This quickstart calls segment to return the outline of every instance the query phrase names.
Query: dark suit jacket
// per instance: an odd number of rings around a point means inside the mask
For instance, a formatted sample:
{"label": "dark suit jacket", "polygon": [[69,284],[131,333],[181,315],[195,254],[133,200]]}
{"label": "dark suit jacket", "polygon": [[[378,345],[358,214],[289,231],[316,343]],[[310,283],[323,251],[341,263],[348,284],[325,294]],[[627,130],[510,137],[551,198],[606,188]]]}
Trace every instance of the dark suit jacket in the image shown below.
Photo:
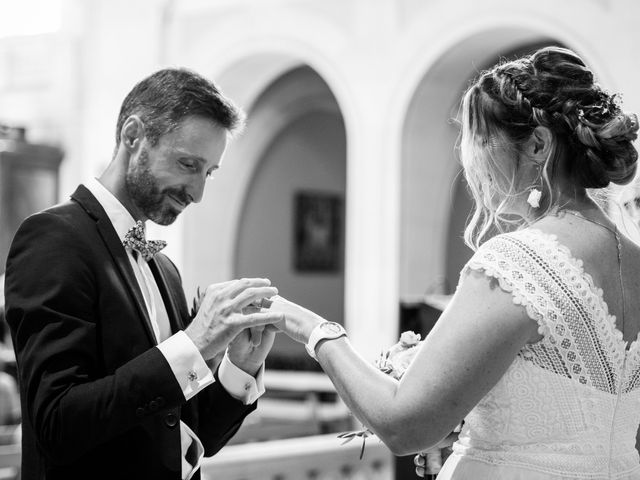
{"label": "dark suit jacket", "polygon": [[[68,201],[25,219],[15,236],[8,257],[6,273],[6,315],[11,331],[17,357],[23,415],[23,479],[179,479],[181,468],[179,420],[184,420],[203,442],[206,456],[212,455],[226,443],[255,405],[247,406],[231,397],[217,381],[186,403],[180,387],[163,355],[158,350],[143,299],[125,250],[105,212],[92,194],[82,184]],[[173,331],[184,328],[190,318],[178,271],[166,256],[158,254],[150,263],[169,316]]]}

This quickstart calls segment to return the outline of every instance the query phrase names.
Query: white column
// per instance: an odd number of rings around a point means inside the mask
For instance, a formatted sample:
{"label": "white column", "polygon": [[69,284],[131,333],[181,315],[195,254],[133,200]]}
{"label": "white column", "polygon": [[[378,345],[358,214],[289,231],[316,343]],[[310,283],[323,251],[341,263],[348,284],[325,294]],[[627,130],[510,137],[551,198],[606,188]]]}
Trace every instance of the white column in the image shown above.
{"label": "white column", "polygon": [[352,58],[342,60],[351,86],[351,94],[356,111],[346,120],[347,136],[347,187],[345,277],[345,325],[354,346],[366,359],[373,361],[381,351],[397,341],[399,326],[399,239],[400,213],[399,209],[400,153],[393,141],[395,130],[389,123],[389,109],[394,103],[394,90],[389,86],[394,84],[393,61],[395,54],[392,47],[396,32],[398,7],[395,3],[383,1],[357,1],[358,20],[354,26]]}
{"label": "white column", "polygon": [[345,324],[355,348],[369,360],[375,359],[381,350],[396,342],[398,337],[399,299],[399,205],[398,192],[400,163],[398,152],[389,152],[390,129],[385,126],[385,116],[375,111],[379,104],[369,101],[370,111],[364,111],[352,129],[348,129],[346,242],[345,261]]}

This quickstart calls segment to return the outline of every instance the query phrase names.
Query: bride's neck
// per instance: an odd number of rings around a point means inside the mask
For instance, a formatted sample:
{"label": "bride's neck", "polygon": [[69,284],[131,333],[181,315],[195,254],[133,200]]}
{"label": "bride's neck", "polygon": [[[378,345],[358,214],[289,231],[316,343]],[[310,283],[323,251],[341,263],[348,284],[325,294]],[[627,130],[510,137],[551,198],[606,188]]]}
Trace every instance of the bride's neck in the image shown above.
{"label": "bride's neck", "polygon": [[564,211],[570,211],[575,212],[588,219],[599,221],[608,221],[609,219],[607,214],[595,200],[585,192],[581,195],[577,196],[561,196],[556,203],[557,206],[550,212],[555,215],[560,214]]}

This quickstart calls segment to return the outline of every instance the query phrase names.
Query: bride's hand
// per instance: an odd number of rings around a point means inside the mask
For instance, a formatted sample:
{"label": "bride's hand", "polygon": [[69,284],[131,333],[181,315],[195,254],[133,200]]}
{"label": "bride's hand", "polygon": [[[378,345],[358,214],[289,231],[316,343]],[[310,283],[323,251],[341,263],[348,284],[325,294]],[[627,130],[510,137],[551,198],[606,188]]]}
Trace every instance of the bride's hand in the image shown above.
{"label": "bride's hand", "polygon": [[268,311],[277,312],[284,314],[284,320],[275,324],[273,324],[293,339],[301,343],[306,344],[313,329],[319,324],[325,321],[325,319],[305,308],[278,295],[269,299],[273,302]]}

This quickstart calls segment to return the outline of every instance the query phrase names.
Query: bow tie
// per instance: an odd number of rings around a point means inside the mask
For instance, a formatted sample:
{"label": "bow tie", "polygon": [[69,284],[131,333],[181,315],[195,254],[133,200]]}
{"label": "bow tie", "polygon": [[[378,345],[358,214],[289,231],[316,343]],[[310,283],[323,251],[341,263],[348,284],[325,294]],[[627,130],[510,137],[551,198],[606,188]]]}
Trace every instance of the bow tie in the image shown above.
{"label": "bow tie", "polygon": [[125,248],[129,248],[138,252],[142,255],[145,261],[149,261],[152,257],[167,245],[166,241],[160,240],[151,240],[147,241],[145,237],[145,227],[142,221],[137,221],[135,226],[130,228],[128,232],[127,232],[123,241],[123,245]]}

